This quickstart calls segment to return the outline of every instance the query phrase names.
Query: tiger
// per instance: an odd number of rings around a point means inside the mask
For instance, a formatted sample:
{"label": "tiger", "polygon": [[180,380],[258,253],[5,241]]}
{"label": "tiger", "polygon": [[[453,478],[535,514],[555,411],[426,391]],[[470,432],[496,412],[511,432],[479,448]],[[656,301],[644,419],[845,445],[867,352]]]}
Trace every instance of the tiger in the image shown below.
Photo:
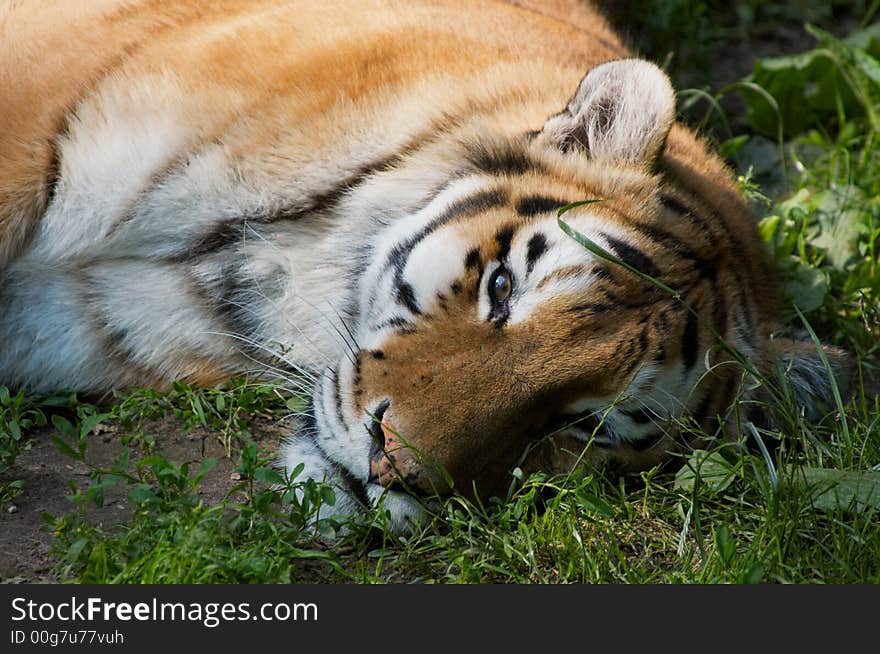
{"label": "tiger", "polygon": [[0,309],[0,383],[36,393],[65,388],[96,395],[133,387],[167,388],[176,380],[205,387],[237,377],[272,380],[311,399],[280,449],[280,467],[337,488],[334,512],[345,517],[383,509],[391,529],[406,530],[423,521],[429,497],[502,495],[514,471],[561,471],[580,463],[622,475],[652,469],[700,446],[706,436],[740,439],[731,408],[774,370],[785,370],[804,416],[816,420],[849,370],[846,353],[782,331],[778,285],[753,212],[729,168],[705,139],[676,119],[676,95],[669,78],[657,65],[634,55],[595,6],[575,0],[214,0],[46,0],[3,3],[0,12]]}

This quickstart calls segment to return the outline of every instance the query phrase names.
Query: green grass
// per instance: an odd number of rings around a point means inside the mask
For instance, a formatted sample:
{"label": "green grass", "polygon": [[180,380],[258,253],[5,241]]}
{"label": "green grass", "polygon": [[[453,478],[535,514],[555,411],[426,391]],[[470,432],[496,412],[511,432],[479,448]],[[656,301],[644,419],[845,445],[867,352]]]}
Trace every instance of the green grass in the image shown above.
{"label": "green grass", "polygon": [[[849,439],[844,443],[835,424],[799,427],[770,460],[721,447],[691,457],[675,478],[652,471],[624,487],[596,475],[550,478],[537,474],[510,492],[510,497],[481,507],[457,497],[447,500],[419,534],[397,538],[382,531],[382,515],[369,522],[340,524],[332,520],[311,521],[318,507],[334,502],[333,494],[315,483],[281,479],[253,442],[239,453],[240,481],[222,502],[206,507],[197,492],[203,474],[214,462],[207,459],[196,472],[152,453],[136,457],[127,452],[106,469],[94,468],[91,483],[72,495],[76,506],[102,500],[108,486],[126,484],[134,517],[121,529],[105,529],[90,523],[79,510],[46,520],[55,535],[61,575],[78,581],[100,583],[352,581],[374,583],[421,581],[466,583],[483,582],[699,582],[880,582],[880,532],[877,528],[880,483],[866,469],[880,458],[878,399],[861,398],[848,409]],[[89,435],[69,446],[75,458],[88,459]],[[818,479],[811,472],[819,467],[827,476]]]}
{"label": "green grass", "polygon": [[199,498],[199,486],[206,473],[216,464],[216,459],[204,459],[195,472],[186,463],[178,465],[157,454],[138,458],[132,466],[128,449],[107,470],[93,469],[91,485],[70,497],[82,509],[87,502],[101,502],[106,489],[121,483],[126,484],[133,515],[128,525],[107,531],[91,523],[79,511],[61,516],[45,516],[47,526],[55,536],[62,577],[74,577],[82,583],[288,583],[297,579],[299,567],[311,561],[325,561],[329,570],[339,567],[330,553],[317,545],[317,535],[332,535],[333,526],[314,521],[313,517],[324,501],[335,502],[332,491],[313,482],[299,483],[300,493],[292,492],[293,485],[279,475],[253,443],[242,447],[237,473],[241,480],[220,503],[208,506]]}
{"label": "green grass", "polygon": [[[776,411],[784,417],[780,430],[760,433],[755,454],[725,443],[690,456],[676,476],[654,470],[621,484],[587,471],[563,478],[512,479],[509,497],[476,504],[455,497],[444,502],[421,532],[402,538],[384,531],[382,515],[345,524],[329,519],[313,521],[317,508],[334,504],[333,493],[313,482],[281,478],[251,431],[254,415],[276,420],[302,407],[302,399],[241,381],[211,389],[194,389],[178,383],[169,394],[140,390],[99,408],[72,398],[27,398],[0,393],[0,474],[6,479],[31,430],[52,420],[58,450],[92,469],[88,481],[71,490],[72,512],[45,518],[54,538],[58,574],[62,579],[83,582],[276,582],[319,581],[392,582],[825,583],[880,582],[880,404],[868,381],[819,425],[809,425],[785,402],[785,379],[777,379]],[[679,83],[689,79],[700,85],[711,82],[713,50],[749,36],[808,22],[835,27],[836,37],[814,28],[801,55],[762,59],[745,80],[681,94],[683,117],[705,129],[738,170],[743,188],[754,200],[763,235],[779,269],[787,320],[800,329],[807,323],[822,339],[855,353],[866,379],[875,374],[880,338],[880,146],[876,130],[880,113],[880,32],[871,23],[880,2],[735,3],[637,0],[615,4],[620,12],[646,19],[632,35],[642,52],[667,64]],[[159,455],[150,427],[161,416],[172,416],[184,430],[195,427],[214,431],[226,454],[238,462],[236,483],[223,500],[208,506],[198,494],[212,460],[188,466]],[[124,488],[133,517],[122,527],[101,527],[88,518],[87,505],[103,502],[110,489]],[[97,424],[116,424],[125,445],[116,461],[103,467],[91,462]],[[27,489],[13,479],[0,485],[0,503]],[[865,27],[869,30],[843,36],[838,26]],[[669,58],[670,44],[684,44]]]}
{"label": "green grass", "polygon": [[6,387],[0,387],[0,479],[0,511],[22,491],[25,485],[22,479],[9,478],[19,453],[29,447],[28,431],[36,427],[43,427],[46,423],[46,415],[21,392],[13,396]]}

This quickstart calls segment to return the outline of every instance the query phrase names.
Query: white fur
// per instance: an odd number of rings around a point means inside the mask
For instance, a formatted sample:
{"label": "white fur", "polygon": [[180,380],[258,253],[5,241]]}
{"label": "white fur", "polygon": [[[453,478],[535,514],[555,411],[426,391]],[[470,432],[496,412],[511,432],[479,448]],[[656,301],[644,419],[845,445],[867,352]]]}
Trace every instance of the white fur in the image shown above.
{"label": "white fur", "polygon": [[462,253],[467,251],[470,241],[466,236],[459,233],[454,229],[441,229],[433,238],[425,239],[414,248],[404,271],[405,278],[414,290],[415,299],[424,312],[432,312],[436,307],[438,289],[447,289],[460,275],[463,258]]}

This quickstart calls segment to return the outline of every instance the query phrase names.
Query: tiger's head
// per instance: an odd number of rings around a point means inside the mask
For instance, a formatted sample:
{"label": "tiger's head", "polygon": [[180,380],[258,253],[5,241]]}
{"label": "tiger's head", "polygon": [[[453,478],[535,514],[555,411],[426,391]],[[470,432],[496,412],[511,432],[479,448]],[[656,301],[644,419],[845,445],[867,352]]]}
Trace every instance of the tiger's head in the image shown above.
{"label": "tiger's head", "polygon": [[[457,491],[485,496],[507,487],[512,466],[554,468],[576,459],[589,443],[588,459],[627,470],[645,469],[692,443],[680,425],[693,424],[693,432],[714,433],[739,389],[744,374],[731,349],[764,371],[782,361],[808,397],[828,398],[828,386],[814,349],[789,339],[771,339],[777,304],[773,271],[749,206],[718,159],[687,131],[674,124],[675,96],[668,79],[656,66],[636,59],[602,64],[587,75],[566,107],[533,132],[512,135],[488,132],[457,143],[458,173],[417,212],[384,228],[358,281],[355,349],[321,380],[314,401],[318,444],[351,476],[372,490],[401,488],[424,494]],[[589,251],[561,229],[556,216],[561,207],[589,199],[561,216],[568,226],[599,246]]]}

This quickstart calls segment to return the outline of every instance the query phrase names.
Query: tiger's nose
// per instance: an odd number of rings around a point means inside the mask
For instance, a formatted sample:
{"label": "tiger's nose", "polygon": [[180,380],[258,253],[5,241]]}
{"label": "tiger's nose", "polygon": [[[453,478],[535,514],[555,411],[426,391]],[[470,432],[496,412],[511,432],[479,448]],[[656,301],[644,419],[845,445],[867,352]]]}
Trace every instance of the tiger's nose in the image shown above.
{"label": "tiger's nose", "polygon": [[368,428],[372,439],[370,457],[370,474],[368,482],[378,484],[386,488],[401,486],[406,490],[427,495],[436,492],[434,485],[421,464],[418,456],[410,447],[405,444],[394,425],[385,414],[391,402],[385,399],[373,413],[373,418]]}
{"label": "tiger's nose", "polygon": [[400,442],[392,425],[383,423],[381,427],[384,437],[384,446],[371,456],[370,467],[370,481],[389,488],[399,485],[418,491],[422,490],[418,484],[420,475],[417,463],[406,453],[408,448]]}

